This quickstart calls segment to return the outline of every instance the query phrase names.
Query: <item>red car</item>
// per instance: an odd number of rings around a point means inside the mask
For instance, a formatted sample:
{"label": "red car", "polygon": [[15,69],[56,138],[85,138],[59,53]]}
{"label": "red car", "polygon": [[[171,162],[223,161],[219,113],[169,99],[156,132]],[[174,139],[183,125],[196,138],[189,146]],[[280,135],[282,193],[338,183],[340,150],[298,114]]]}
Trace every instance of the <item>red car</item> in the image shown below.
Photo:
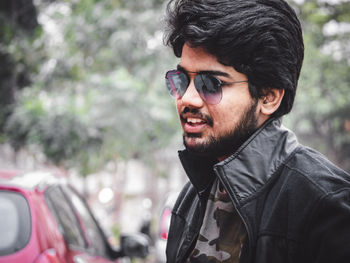
{"label": "red car", "polygon": [[25,173],[0,171],[0,263],[105,263],[118,262],[118,258],[125,257],[145,257],[148,252],[148,240],[140,235],[121,237],[121,249],[115,249],[110,246],[102,230],[85,201],[67,182],[66,178],[49,173]]}
{"label": "red car", "polygon": [[172,210],[177,198],[179,194],[179,192],[175,191],[177,192],[170,192],[165,199],[165,200],[161,208],[161,212],[160,217],[158,224],[158,232],[155,243],[155,251],[157,263],[165,263],[166,261],[166,247],[171,218]]}

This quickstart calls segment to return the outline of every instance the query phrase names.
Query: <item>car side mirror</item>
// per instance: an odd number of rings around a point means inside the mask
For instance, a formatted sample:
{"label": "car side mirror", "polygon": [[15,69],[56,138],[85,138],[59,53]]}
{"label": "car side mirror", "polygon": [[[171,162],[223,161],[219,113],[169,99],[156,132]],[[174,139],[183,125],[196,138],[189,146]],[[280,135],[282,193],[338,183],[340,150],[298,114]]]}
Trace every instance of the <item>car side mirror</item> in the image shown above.
{"label": "car side mirror", "polygon": [[120,247],[122,256],[127,257],[133,258],[136,257],[141,258],[145,258],[149,253],[149,240],[147,236],[143,234],[139,233],[135,234],[122,235],[120,239]]}

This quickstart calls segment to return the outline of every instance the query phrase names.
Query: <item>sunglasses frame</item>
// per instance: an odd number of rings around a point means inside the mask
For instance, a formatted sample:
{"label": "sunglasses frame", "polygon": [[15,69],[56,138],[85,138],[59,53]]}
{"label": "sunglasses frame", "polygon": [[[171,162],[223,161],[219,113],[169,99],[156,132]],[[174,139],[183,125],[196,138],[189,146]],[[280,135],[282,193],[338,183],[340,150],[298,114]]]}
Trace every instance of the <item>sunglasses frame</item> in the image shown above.
{"label": "sunglasses frame", "polygon": [[[178,69],[173,69],[175,70],[170,70],[166,72],[165,76],[166,82],[166,86],[171,96],[177,99],[181,99],[186,92],[189,86],[190,82],[190,78],[187,74],[196,74],[194,81],[195,87],[197,91],[200,96],[205,102],[213,105],[217,104],[221,101],[222,97],[222,86],[224,86],[239,83],[248,83],[248,80],[228,82],[223,82],[213,74],[201,72],[196,72],[186,71]],[[213,85],[215,86],[216,92],[211,94],[215,96],[215,98],[209,99],[210,91],[209,94],[204,90],[196,85],[196,83],[201,76],[206,76],[208,78],[211,80]],[[187,82],[187,87],[182,90],[176,88],[175,84],[172,78],[172,75],[178,75],[182,74],[186,77],[188,84]],[[202,77],[201,80],[204,84],[206,84]]]}

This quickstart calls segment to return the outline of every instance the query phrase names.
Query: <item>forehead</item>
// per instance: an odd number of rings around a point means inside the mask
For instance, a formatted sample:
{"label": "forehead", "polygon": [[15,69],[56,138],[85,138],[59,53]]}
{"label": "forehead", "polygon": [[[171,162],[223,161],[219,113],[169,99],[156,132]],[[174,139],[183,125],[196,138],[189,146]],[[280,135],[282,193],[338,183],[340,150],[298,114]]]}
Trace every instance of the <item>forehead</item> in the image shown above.
{"label": "forehead", "polygon": [[216,57],[210,54],[201,47],[191,47],[187,44],[185,44],[182,49],[182,53],[179,65],[183,68],[190,71],[197,71],[204,70],[213,69],[217,68],[217,66],[223,65],[217,61]]}
{"label": "forehead", "polygon": [[200,47],[192,47],[185,43],[182,50],[182,54],[180,60],[179,66],[184,69],[188,72],[197,72],[206,71],[221,72],[226,74],[220,74],[233,80],[240,80],[247,79],[245,75],[236,71],[232,66],[228,66],[223,64],[219,62],[215,56],[207,52],[204,48]]}

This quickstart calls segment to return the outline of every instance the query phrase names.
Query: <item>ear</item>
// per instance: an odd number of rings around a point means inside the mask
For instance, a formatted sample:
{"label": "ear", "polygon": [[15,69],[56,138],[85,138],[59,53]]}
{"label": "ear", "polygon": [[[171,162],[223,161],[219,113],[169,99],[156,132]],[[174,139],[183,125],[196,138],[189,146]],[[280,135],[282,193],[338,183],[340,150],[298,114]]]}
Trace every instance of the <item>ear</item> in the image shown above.
{"label": "ear", "polygon": [[269,116],[273,114],[279,107],[280,105],[285,92],[284,89],[269,89],[263,97],[259,99],[260,108],[260,112],[264,115]]}

